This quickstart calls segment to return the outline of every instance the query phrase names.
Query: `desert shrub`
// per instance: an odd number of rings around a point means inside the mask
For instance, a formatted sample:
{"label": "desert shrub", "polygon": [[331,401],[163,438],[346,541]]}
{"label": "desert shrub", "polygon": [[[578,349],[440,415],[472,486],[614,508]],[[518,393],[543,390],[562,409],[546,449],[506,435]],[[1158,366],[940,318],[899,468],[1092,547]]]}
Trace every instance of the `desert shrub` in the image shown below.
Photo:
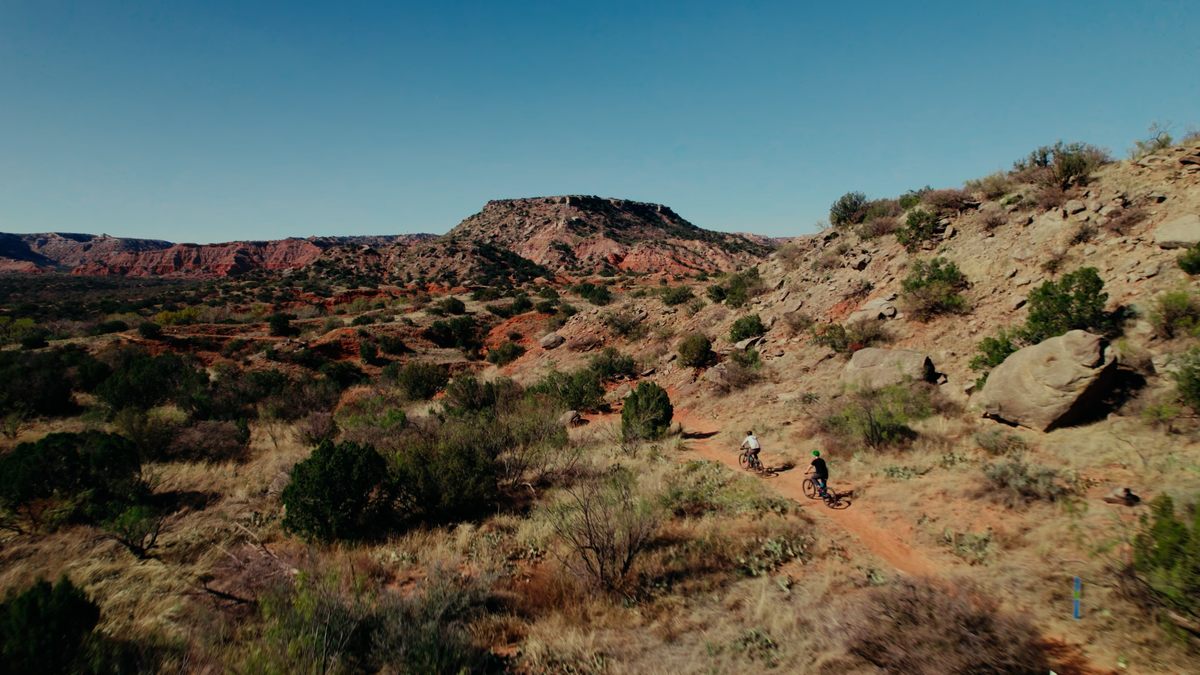
{"label": "desert shrub", "polygon": [[1012,187],[1012,180],[1007,173],[1000,171],[978,179],[966,181],[965,186],[967,190],[978,194],[984,198],[990,200],[998,199],[1011,191]]}
{"label": "desert shrub", "polygon": [[1135,160],[1168,148],[1172,146],[1173,139],[1168,129],[1162,125],[1155,123],[1149,127],[1147,138],[1134,140],[1134,146],[1130,151],[1130,158]]}
{"label": "desert shrub", "polygon": [[1052,183],[1052,184],[1040,186],[1031,198],[1032,203],[1041,210],[1046,211],[1054,210],[1060,208],[1068,199],[1068,195],[1065,189],[1059,183]]}
{"label": "desert shrub", "polygon": [[447,368],[442,365],[424,361],[410,361],[404,364],[389,364],[384,370],[384,377],[395,384],[409,400],[429,400],[446,386],[449,376]]}
{"label": "desert shrub", "polygon": [[1200,616],[1200,509],[1193,509],[1189,524],[1186,510],[1183,520],[1177,516],[1174,501],[1169,495],[1163,494],[1151,501],[1151,517],[1143,516],[1140,531],[1134,540],[1134,559],[1132,570],[1162,606],[1194,616]]}
{"label": "desert shrub", "polygon": [[391,459],[391,473],[396,492],[409,517],[425,522],[449,521],[474,516],[494,505],[498,497],[498,469],[496,460],[507,440],[494,419],[487,416],[468,415],[432,423],[432,427],[416,430],[405,438],[406,443]]}
{"label": "desert shrub", "polygon": [[942,189],[927,192],[923,197],[923,201],[931,207],[939,214],[946,215],[961,212],[970,202],[970,197],[964,190],[954,189]]}
{"label": "desert shrub", "polygon": [[622,425],[622,436],[626,441],[639,440],[653,440],[661,437],[669,430],[674,410],[666,390],[654,383],[642,382],[625,399],[621,415]]}
{"label": "desert shrub", "polygon": [[708,337],[700,333],[692,333],[683,338],[679,343],[677,347],[681,365],[692,367],[704,367],[715,361],[716,356],[712,349],[712,344]]}
{"label": "desert shrub", "polygon": [[918,190],[910,190],[897,198],[897,202],[902,210],[909,210],[919,205],[924,195],[933,189],[927,186]]}
{"label": "desert shrub", "polygon": [[727,294],[725,286],[719,283],[715,283],[706,288],[706,294],[710,301],[718,304],[724,302],[727,296]]}
{"label": "desert shrub", "polygon": [[528,311],[534,307],[532,302],[525,294],[518,294],[507,304],[490,304],[485,307],[491,313],[502,318],[509,318]]}
{"label": "desert shrub", "polygon": [[661,298],[664,304],[668,306],[675,306],[686,303],[695,297],[690,288],[685,286],[674,286],[663,289],[661,293]]}
{"label": "desert shrub", "polygon": [[734,352],[731,356],[729,361],[720,367],[719,377],[714,378],[715,390],[722,395],[744,389],[762,380],[761,366],[758,351],[752,350]]}
{"label": "desert shrub", "polygon": [[5,315],[0,317],[0,344],[20,343],[23,337],[27,334],[37,329],[36,322],[30,317],[15,318]]}
{"label": "desert shrub", "polygon": [[325,381],[332,383],[339,390],[343,390],[360,383],[366,381],[367,377],[358,366],[347,361],[331,361],[326,363],[319,368],[319,373],[324,376]]}
{"label": "desert shrub", "polygon": [[293,467],[290,481],[280,497],[287,511],[282,524],[286,529],[322,541],[360,537],[371,531],[387,509],[388,498],[386,461],[370,446],[326,441],[315,449],[310,456]]}
{"label": "desert shrub", "polygon": [[24,517],[36,528],[47,513],[57,518],[96,522],[109,517],[146,496],[147,491],[141,477],[141,462],[136,445],[121,436],[94,431],[78,433],[52,433],[35,442],[20,444],[10,452],[0,456],[0,508]]}
{"label": "desert shrub", "polygon": [[996,602],[968,584],[944,584],[924,579],[903,579],[884,587],[874,589],[847,622],[846,649],[851,655],[884,672],[921,674],[970,673],[1003,673],[1037,675],[1048,672],[1050,665],[1041,647],[1039,632],[1022,616],[1005,614]]}
{"label": "desert shrub", "polygon": [[150,558],[150,551],[156,547],[158,539],[164,525],[167,514],[160,509],[146,504],[135,504],[126,508],[118,514],[104,521],[101,526],[108,536],[122,545],[139,559]]}
{"label": "desert shrub", "polygon": [[139,335],[145,339],[154,340],[162,339],[163,333],[162,327],[158,324],[151,321],[146,321],[139,324],[138,329]]}
{"label": "desert shrub", "polygon": [[836,227],[841,227],[862,222],[863,214],[868,202],[866,195],[861,192],[848,192],[837,199],[830,207],[829,218],[831,224]]}
{"label": "desert shrub", "polygon": [[1150,313],[1150,320],[1156,334],[1161,338],[1170,339],[1180,335],[1196,335],[1200,330],[1200,301],[1186,290],[1163,293],[1156,298]]}
{"label": "desert shrub", "polygon": [[397,336],[389,335],[379,335],[377,338],[380,350],[387,354],[395,356],[411,352],[412,350],[404,343],[403,339]]}
{"label": "desert shrub", "polygon": [[645,335],[646,329],[642,317],[627,309],[621,309],[603,313],[602,322],[618,336],[629,339],[636,339]]}
{"label": "desert shrub", "polygon": [[487,356],[487,360],[492,363],[501,366],[509,364],[517,359],[525,353],[525,348],[519,344],[514,342],[506,342],[489,351]]}
{"label": "desert shrub", "polygon": [[1122,210],[1119,214],[1111,216],[1103,222],[1103,226],[1109,231],[1120,235],[1124,235],[1141,223],[1150,215],[1144,208],[1137,206],[1132,206]]}
{"label": "desert shrub", "polygon": [[122,349],[111,356],[110,363],[111,373],[96,389],[97,396],[115,411],[128,407],[146,409],[170,400],[182,400],[189,392],[207,385],[207,375],[180,356],[170,353],[153,356],[139,349]]}
{"label": "desert shrub", "polygon": [[838,354],[849,355],[858,350],[879,343],[888,342],[889,336],[881,320],[865,320],[844,325],[833,323],[816,326],[810,329],[815,344],[829,348]]}
{"label": "desert shrub", "polygon": [[797,269],[804,257],[805,249],[797,244],[790,242],[780,246],[776,251],[775,255],[782,263],[785,269],[790,271]]}
{"label": "desert shrub", "polygon": [[466,307],[463,301],[456,297],[448,296],[440,301],[438,304],[439,307],[444,313],[452,315],[463,315],[466,311]]}
{"label": "desert shrub", "polygon": [[983,472],[990,486],[991,494],[1010,506],[1016,506],[1037,500],[1056,501],[1070,495],[1073,491],[1070,485],[1066,484],[1057,471],[1046,467],[1032,466],[1019,459],[1015,458],[985,466]]}
{"label": "desert shrub", "polygon": [[362,361],[367,364],[376,364],[379,360],[379,353],[378,346],[372,341],[364,339],[359,341],[359,356]]}
{"label": "desert shrub", "polygon": [[736,350],[731,353],[729,357],[729,363],[745,368],[752,369],[758,369],[762,366],[760,353],[753,348],[742,350]]}
{"label": "desert shrub", "polygon": [[912,264],[909,274],[902,282],[902,297],[907,309],[916,319],[924,321],[941,314],[963,312],[966,307],[966,303],[960,292],[967,287],[967,280],[954,263],[943,258],[936,257],[929,261],[917,260]]}
{"label": "desert shrub", "polygon": [[379,321],[377,316],[369,314],[362,314],[351,320],[350,325],[353,327],[360,327],[372,325]]}
{"label": "desert shrub", "polygon": [[1060,141],[1051,146],[1043,146],[1034,150],[1025,158],[1014,163],[1013,173],[1017,179],[1065,188],[1074,185],[1085,185],[1093,171],[1112,160],[1107,152],[1094,146],[1084,143],[1064,143]]}
{"label": "desert shrub", "polygon": [[921,209],[911,210],[906,218],[904,226],[896,230],[896,237],[898,242],[911,252],[920,248],[927,242],[933,240],[938,227],[938,217],[934,214]]}
{"label": "desert shrub", "polygon": [[534,305],[534,309],[541,314],[555,314],[557,307],[557,302],[550,300],[541,300]]}
{"label": "desert shrub", "polygon": [[637,375],[637,366],[633,357],[623,354],[614,347],[605,347],[601,352],[590,359],[588,368],[594,372],[603,380],[609,381],[625,377],[633,377]]}
{"label": "desert shrub", "polygon": [[876,450],[890,446],[903,445],[917,436],[910,426],[914,421],[928,417],[934,412],[933,394],[928,387],[920,385],[895,385],[888,387],[851,393],[820,419],[819,424],[822,430],[836,437],[865,445]]}
{"label": "desert shrub", "polygon": [[627,587],[634,564],[639,556],[648,549],[659,526],[659,517],[651,501],[638,495],[635,477],[628,469],[617,469],[599,480],[568,488],[565,501],[551,511],[554,532],[569,550],[565,562],[569,568],[598,587],[609,592],[621,591]]}
{"label": "desert shrub", "polygon": [[724,283],[724,303],[736,308],[746,305],[750,299],[762,292],[764,285],[757,267],[753,267],[746,270],[730,275]]}
{"label": "desert shrub", "polygon": [[613,298],[610,290],[607,286],[594,284],[589,282],[585,282],[571,287],[571,290],[589,302],[594,305],[601,306],[611,303]]}
{"label": "desert shrub", "polygon": [[1189,275],[1193,275],[1200,274],[1200,244],[1189,248],[1177,258],[1178,265],[1183,271]]}
{"label": "desert shrub", "polygon": [[872,239],[894,233],[900,226],[899,220],[893,216],[879,216],[867,220],[855,228],[856,234],[863,239]]}
{"label": "desert shrub", "polygon": [[970,360],[970,367],[974,370],[986,372],[1002,363],[1009,356],[1019,349],[1017,342],[1018,337],[1014,332],[1007,329],[1001,329],[997,335],[983,338],[977,347],[978,354]]}
{"label": "desert shrub", "polygon": [[1176,393],[1181,402],[1196,411],[1200,411],[1200,348],[1193,348],[1177,356],[1174,363],[1176,369],[1171,374],[1176,386]]}
{"label": "desert shrub", "polygon": [[496,454],[499,481],[510,489],[539,485],[551,474],[569,470],[577,465],[582,455],[582,449],[570,443],[566,426],[560,422],[557,409],[548,409],[546,400],[540,396],[532,394],[510,403],[497,418],[496,435],[503,439]]}
{"label": "desert shrub", "polygon": [[481,329],[474,319],[468,316],[461,316],[446,320],[439,320],[432,323],[424,332],[425,337],[439,347],[447,348],[452,347],[460,349],[465,353],[472,353],[476,351],[482,346]]}
{"label": "desert shrub", "polygon": [[499,402],[506,399],[519,397],[522,392],[520,385],[508,379],[499,379],[483,381],[471,374],[462,374],[454,378],[447,384],[443,401],[446,411],[454,415],[464,415],[494,410]]}
{"label": "desert shrub", "polygon": [[1057,281],[1048,281],[1032,291],[1028,297],[1028,316],[1020,336],[1031,345],[1076,329],[1105,334],[1113,329],[1112,316],[1104,310],[1109,296],[1103,291],[1104,283],[1095,268],[1085,267],[1064,275]]}
{"label": "desert shrub", "polygon": [[1023,452],[1028,449],[1028,444],[1019,436],[1001,429],[992,429],[976,433],[973,437],[977,445],[991,455],[995,456],[1006,455],[1013,455]]}
{"label": "desert shrub", "polygon": [[553,370],[528,389],[532,393],[546,395],[559,406],[561,410],[593,411],[599,409],[603,404],[604,389],[601,375],[590,367],[568,372]]}
{"label": "desert shrub", "polygon": [[786,312],[782,317],[789,334],[793,336],[801,334],[811,329],[815,322],[809,314],[799,310]]}
{"label": "desert shrub", "polygon": [[729,338],[731,342],[738,342],[745,339],[762,335],[767,331],[758,314],[751,314],[735,320],[731,326]]}
{"label": "desert shrub", "polygon": [[338,427],[332,413],[326,412],[313,412],[299,420],[297,427],[297,433],[300,440],[305,446],[314,447],[326,441],[332,441],[338,433]]}
{"label": "desert shrub", "polygon": [[292,316],[284,313],[277,313],[270,316],[268,320],[268,330],[270,335],[275,336],[288,336],[294,334],[294,330],[291,325]]}
{"label": "desert shrub", "polygon": [[55,585],[41,579],[19,594],[10,591],[0,606],[0,660],[4,665],[4,671],[16,675],[41,675],[92,672],[96,636],[93,632],[100,618],[100,608],[64,576]]}
{"label": "desert shrub", "polygon": [[175,436],[166,455],[169,458],[215,462],[242,459],[245,454],[249,437],[248,428],[235,422],[214,420],[201,420],[179,430]]}
{"label": "desert shrub", "polygon": [[11,351],[0,351],[0,381],[5,385],[0,388],[0,414],[38,415],[57,416],[75,412],[76,408],[71,395],[74,388],[86,390],[94,388],[96,381],[101,381],[108,376],[108,368],[80,350],[56,349],[43,352],[28,354]]}

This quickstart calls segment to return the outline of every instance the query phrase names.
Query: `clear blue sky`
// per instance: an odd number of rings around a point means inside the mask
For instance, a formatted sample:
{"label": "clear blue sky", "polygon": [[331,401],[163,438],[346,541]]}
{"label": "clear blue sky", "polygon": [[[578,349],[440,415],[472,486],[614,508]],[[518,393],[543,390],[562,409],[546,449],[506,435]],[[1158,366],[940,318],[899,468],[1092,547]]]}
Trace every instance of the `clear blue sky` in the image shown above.
{"label": "clear blue sky", "polygon": [[1000,169],[1035,146],[1060,139],[1090,141],[1122,155],[1153,121],[1171,122],[1179,132],[1200,120],[1200,2],[1185,0],[950,2],[484,2],[73,2],[0,0],[0,231],[78,231],[201,242],[296,235],[443,232],[493,198],[581,193],[663,202],[700,226],[786,236],[810,231],[838,195],[853,189],[884,197],[921,185],[947,186]]}

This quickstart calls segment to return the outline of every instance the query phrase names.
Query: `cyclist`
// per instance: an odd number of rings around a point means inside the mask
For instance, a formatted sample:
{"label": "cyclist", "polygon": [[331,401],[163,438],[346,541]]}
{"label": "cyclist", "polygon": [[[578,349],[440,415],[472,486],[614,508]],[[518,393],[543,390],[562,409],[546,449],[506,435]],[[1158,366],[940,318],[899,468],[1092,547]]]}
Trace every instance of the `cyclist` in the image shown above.
{"label": "cyclist", "polygon": [[753,430],[749,430],[746,437],[740,447],[739,450],[749,450],[750,464],[753,467],[758,468],[762,467],[759,458],[759,453],[761,449],[761,445]]}
{"label": "cyclist", "polygon": [[812,454],[814,458],[811,463],[810,467],[806,473],[812,473],[814,482],[818,488],[820,496],[825,499],[828,495],[827,493],[828,469],[826,462],[820,455],[820,450],[813,450]]}

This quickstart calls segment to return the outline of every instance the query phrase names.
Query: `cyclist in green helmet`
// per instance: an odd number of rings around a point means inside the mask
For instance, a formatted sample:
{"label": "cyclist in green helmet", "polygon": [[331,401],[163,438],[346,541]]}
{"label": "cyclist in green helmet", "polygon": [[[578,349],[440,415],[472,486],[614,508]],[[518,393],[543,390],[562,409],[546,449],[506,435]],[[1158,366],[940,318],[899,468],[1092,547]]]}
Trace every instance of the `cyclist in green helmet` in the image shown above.
{"label": "cyclist in green helmet", "polygon": [[825,498],[827,494],[828,467],[819,450],[813,450],[812,454],[814,458],[809,469],[806,473],[812,473],[814,483],[818,486],[820,497]]}

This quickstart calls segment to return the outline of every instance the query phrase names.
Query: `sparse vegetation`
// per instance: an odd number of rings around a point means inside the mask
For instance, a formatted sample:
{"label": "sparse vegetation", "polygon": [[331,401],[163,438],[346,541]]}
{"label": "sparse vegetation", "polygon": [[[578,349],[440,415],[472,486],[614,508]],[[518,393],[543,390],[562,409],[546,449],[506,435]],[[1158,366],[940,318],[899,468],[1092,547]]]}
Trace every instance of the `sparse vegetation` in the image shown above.
{"label": "sparse vegetation", "polygon": [[903,299],[907,309],[916,319],[924,321],[941,314],[959,313],[965,310],[966,303],[960,292],[967,287],[967,280],[954,263],[943,258],[936,257],[929,261],[918,260],[913,263],[907,277],[902,281]]}
{"label": "sparse vegetation", "polygon": [[739,342],[746,339],[763,335],[767,331],[758,314],[751,314],[735,320],[731,326],[729,338],[731,342]]}
{"label": "sparse vegetation", "polygon": [[510,341],[502,344],[488,352],[487,360],[492,363],[501,366],[507,365],[517,359],[525,353],[525,348],[519,344]]}
{"label": "sparse vegetation", "polygon": [[716,358],[711,341],[707,336],[699,333],[692,333],[683,338],[678,344],[677,349],[681,365],[689,367],[704,367],[714,362]]}
{"label": "sparse vegetation", "polygon": [[1162,493],[1151,502],[1151,515],[1142,519],[1141,530],[1134,540],[1134,556],[1132,571],[1160,607],[1200,618],[1200,509],[1193,509],[1189,524],[1187,510],[1180,520],[1171,496]]}
{"label": "sparse vegetation", "polygon": [[983,472],[989,484],[991,493],[1009,506],[1019,506],[1036,500],[1051,501],[1061,500],[1073,493],[1073,488],[1055,470],[1043,467],[1032,466],[1017,457],[985,466]]}
{"label": "sparse vegetation", "polygon": [[1150,313],[1150,320],[1158,337],[1171,339],[1177,336],[1193,336],[1200,332],[1200,300],[1185,289],[1161,294],[1155,298],[1154,305]]}
{"label": "sparse vegetation", "polygon": [[925,385],[895,385],[880,389],[854,392],[833,403],[830,410],[820,420],[820,428],[831,436],[855,443],[860,443],[877,450],[890,446],[903,445],[916,437],[916,433],[910,426],[914,421],[928,417],[935,412],[934,393]]}
{"label": "sparse vegetation", "polygon": [[691,300],[695,297],[690,288],[686,286],[670,286],[663,289],[660,296],[664,304],[668,306],[675,306],[683,304]]}
{"label": "sparse vegetation", "polygon": [[395,383],[408,399],[415,400],[429,400],[446,386],[449,376],[446,367],[425,361],[410,361],[404,364],[390,364],[384,370],[384,376]]}
{"label": "sparse vegetation", "polygon": [[906,218],[904,226],[896,231],[896,240],[911,252],[920,249],[926,242],[931,241],[937,232],[938,224],[938,217],[932,213],[919,209],[910,211]]}
{"label": "sparse vegetation", "polygon": [[839,354],[848,355],[863,348],[888,341],[889,336],[881,320],[865,320],[844,325],[840,324],[824,324],[810,328],[814,343],[828,348]]}

